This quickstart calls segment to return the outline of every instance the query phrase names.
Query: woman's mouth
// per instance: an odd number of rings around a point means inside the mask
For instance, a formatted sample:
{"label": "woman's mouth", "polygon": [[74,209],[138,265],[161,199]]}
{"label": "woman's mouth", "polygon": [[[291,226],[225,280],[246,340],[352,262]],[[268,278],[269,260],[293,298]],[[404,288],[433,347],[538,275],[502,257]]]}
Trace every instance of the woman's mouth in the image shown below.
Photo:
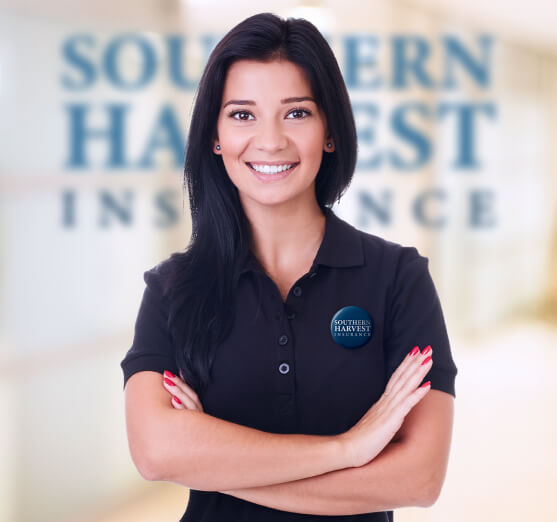
{"label": "woman's mouth", "polygon": [[260,180],[264,182],[270,182],[280,180],[286,178],[299,164],[299,162],[281,165],[280,167],[285,167],[283,166],[289,165],[289,167],[283,170],[278,169],[277,173],[273,170],[277,170],[275,165],[273,169],[268,166],[266,167],[262,165],[255,164],[260,170],[264,170],[263,172],[256,170],[251,163],[245,162],[251,172]]}

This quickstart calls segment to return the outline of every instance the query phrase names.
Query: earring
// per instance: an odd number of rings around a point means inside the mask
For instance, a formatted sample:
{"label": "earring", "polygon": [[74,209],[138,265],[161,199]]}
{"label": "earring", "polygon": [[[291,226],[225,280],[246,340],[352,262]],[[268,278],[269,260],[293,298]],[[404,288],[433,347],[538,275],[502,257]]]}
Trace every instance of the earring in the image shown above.
{"label": "earring", "polygon": [[332,143],[330,142],[328,142],[327,145],[328,148],[331,148],[332,147]]}
{"label": "earring", "polygon": [[221,149],[220,145],[216,145],[216,149],[219,150]]}

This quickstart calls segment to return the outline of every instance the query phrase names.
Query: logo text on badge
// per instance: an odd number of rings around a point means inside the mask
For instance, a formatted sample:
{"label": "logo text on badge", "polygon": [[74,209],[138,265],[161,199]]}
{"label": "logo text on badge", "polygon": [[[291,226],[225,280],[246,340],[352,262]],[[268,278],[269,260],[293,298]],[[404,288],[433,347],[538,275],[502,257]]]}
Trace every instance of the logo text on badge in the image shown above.
{"label": "logo text on badge", "polygon": [[346,348],[356,348],[361,346],[367,342],[371,337],[373,333],[373,320],[369,314],[364,308],[357,306],[347,306],[338,310],[332,318],[330,327],[333,340],[338,344]]}

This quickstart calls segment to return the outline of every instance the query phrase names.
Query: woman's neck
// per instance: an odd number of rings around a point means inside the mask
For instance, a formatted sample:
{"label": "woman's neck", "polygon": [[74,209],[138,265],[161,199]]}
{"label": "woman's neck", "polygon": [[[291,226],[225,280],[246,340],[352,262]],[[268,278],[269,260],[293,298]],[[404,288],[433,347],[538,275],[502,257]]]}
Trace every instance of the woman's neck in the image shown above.
{"label": "woman's neck", "polygon": [[300,264],[311,263],[315,256],[324,236],[326,219],[315,199],[312,204],[306,204],[266,206],[259,205],[250,207],[246,211],[246,215],[251,225],[253,240],[252,251],[259,261],[269,272],[276,273],[283,272]]}

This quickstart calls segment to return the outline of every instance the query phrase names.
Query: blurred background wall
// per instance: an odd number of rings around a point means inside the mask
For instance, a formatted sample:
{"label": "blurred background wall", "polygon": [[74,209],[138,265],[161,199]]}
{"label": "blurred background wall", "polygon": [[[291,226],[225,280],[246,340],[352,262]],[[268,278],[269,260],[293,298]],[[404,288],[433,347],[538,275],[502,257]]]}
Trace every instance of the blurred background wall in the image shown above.
{"label": "blurred background wall", "polygon": [[142,480],[129,457],[125,429],[121,370],[119,364],[132,341],[133,327],[144,285],[143,272],[187,244],[191,228],[181,176],[185,140],[197,83],[212,47],[234,24],[260,11],[309,19],[326,35],[338,59],[350,93],[358,127],[359,163],[352,185],[334,211],[363,230],[416,248],[430,260],[430,269],[441,299],[457,367],[455,429],[447,479],[440,500],[429,509],[408,508],[396,510],[397,521],[557,520],[551,493],[557,488],[557,423],[554,412],[557,329],[557,35],[557,6],[550,1],[408,0],[272,2],[177,0],[108,1],[24,0],[0,3],[0,515],[1,521],[129,521],[178,520],[186,507],[188,490],[176,485]]}

